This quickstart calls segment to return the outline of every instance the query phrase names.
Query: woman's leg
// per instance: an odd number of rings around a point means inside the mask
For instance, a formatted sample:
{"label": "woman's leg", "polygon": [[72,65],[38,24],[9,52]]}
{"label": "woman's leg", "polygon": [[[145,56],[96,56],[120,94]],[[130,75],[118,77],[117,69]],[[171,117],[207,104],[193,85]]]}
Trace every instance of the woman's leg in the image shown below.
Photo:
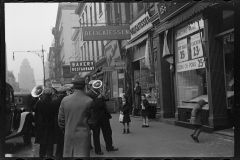
{"label": "woman's leg", "polygon": [[194,137],[197,137],[198,139],[198,137],[201,132],[202,128],[198,128],[197,133],[196,131],[196,136]]}
{"label": "woman's leg", "polygon": [[131,123],[127,122],[127,129],[129,129],[130,124]]}
{"label": "woman's leg", "polygon": [[148,122],[149,122],[148,116],[146,116],[146,125],[149,126]]}
{"label": "woman's leg", "polygon": [[123,127],[124,129],[123,130],[123,134],[127,133],[126,132],[125,127],[125,123],[123,123]]}
{"label": "woman's leg", "polygon": [[143,126],[147,125],[146,124],[145,121],[145,117],[144,116],[142,117],[143,121]]}

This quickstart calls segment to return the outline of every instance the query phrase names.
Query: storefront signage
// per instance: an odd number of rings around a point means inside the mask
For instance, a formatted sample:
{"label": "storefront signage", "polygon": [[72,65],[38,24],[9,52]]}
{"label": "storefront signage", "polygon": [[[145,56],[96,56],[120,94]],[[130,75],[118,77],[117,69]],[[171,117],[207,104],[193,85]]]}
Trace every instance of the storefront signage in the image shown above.
{"label": "storefront signage", "polygon": [[197,21],[191,24],[190,24],[187,26],[177,31],[176,35],[176,39],[179,39],[188,35],[199,30],[199,26],[201,30],[203,27],[204,29],[204,22],[201,18],[201,20],[199,20],[199,24]]}
{"label": "storefront signage", "polygon": [[182,62],[188,60],[188,51],[187,42],[187,38],[186,38],[184,39],[183,39],[177,42],[177,46],[178,58],[178,62]]}
{"label": "storefront signage", "polygon": [[203,68],[205,68],[205,64],[204,57],[203,57],[201,58],[200,58],[184,62],[180,63],[177,64],[177,72],[181,72],[185,71],[198,69]]}
{"label": "storefront signage", "polygon": [[130,26],[131,39],[130,41],[137,37],[138,35],[142,34],[146,31],[153,27],[152,23],[149,21],[150,17],[147,11],[145,14],[144,14],[133,23]]}
{"label": "storefront signage", "polygon": [[191,43],[191,55],[192,59],[199,58],[197,57],[202,57],[203,55],[202,43],[201,42],[200,33],[198,33],[192,36],[191,37],[191,41],[190,39]]}
{"label": "storefront signage", "polygon": [[73,72],[84,72],[95,71],[95,61],[73,61],[71,62],[70,63],[70,71]]}
{"label": "storefront signage", "polygon": [[103,73],[104,72],[108,72],[113,71],[115,70],[115,66],[107,66],[106,68],[106,66],[102,68]]}
{"label": "storefront signage", "polygon": [[168,3],[158,3],[157,7],[158,9],[159,16],[160,22],[164,21],[174,16],[175,15],[184,8],[190,4],[190,2],[188,3],[180,3],[174,2],[170,2]]}
{"label": "storefront signage", "polygon": [[90,41],[107,40],[127,40],[131,38],[130,31],[130,26],[128,25],[124,25],[120,26],[102,26],[82,27],[83,39],[83,41]]}

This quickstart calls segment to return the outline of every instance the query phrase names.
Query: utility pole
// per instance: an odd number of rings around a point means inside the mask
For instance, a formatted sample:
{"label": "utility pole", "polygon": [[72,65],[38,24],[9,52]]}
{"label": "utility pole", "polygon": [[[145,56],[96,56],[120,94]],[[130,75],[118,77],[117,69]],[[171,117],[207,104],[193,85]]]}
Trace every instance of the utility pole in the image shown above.
{"label": "utility pole", "polygon": [[42,46],[42,50],[30,51],[14,51],[13,54],[13,61],[14,59],[14,53],[17,52],[24,52],[33,53],[37,55],[42,59],[43,69],[43,86],[45,86],[45,73],[44,58],[44,54],[45,50],[43,50],[43,44]]}

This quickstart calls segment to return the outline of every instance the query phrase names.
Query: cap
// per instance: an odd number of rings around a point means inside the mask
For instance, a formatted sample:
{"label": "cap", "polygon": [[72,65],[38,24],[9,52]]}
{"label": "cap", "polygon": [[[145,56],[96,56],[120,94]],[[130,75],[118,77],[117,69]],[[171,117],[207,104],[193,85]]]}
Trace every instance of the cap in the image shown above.
{"label": "cap", "polygon": [[43,93],[45,95],[53,94],[52,93],[52,89],[50,88],[44,88]]}
{"label": "cap", "polygon": [[73,84],[80,85],[85,85],[85,78],[84,78],[79,75],[75,75],[71,83]]}
{"label": "cap", "polygon": [[57,91],[60,93],[63,93],[67,91],[69,89],[67,87],[61,86],[60,89],[59,87]]}

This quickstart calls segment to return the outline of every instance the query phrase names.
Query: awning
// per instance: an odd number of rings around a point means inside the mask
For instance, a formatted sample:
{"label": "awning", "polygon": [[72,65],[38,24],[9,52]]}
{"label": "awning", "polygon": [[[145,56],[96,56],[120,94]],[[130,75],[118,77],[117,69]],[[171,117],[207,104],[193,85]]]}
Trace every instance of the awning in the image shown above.
{"label": "awning", "polygon": [[164,25],[159,29],[158,28],[159,33],[163,31],[168,29],[177,25],[183,21],[187,19],[195,13],[197,13],[206,8],[214,4],[212,2],[210,3],[204,2],[200,2],[189,9],[172,20],[171,20]]}
{"label": "awning", "polygon": [[125,48],[126,49],[130,48],[142,42],[146,39],[148,38],[148,34],[147,34],[142,37],[133,42],[126,45]]}

